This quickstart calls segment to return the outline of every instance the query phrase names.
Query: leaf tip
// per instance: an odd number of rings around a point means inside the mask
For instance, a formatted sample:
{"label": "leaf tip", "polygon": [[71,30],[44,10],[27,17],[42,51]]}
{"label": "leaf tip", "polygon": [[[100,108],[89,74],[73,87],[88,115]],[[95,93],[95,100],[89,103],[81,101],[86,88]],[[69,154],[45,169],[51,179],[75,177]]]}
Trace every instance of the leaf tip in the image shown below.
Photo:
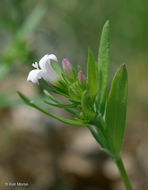
{"label": "leaf tip", "polygon": [[108,20],[110,19],[106,20],[105,25],[109,25],[110,24],[110,20]]}
{"label": "leaf tip", "polygon": [[20,97],[21,96],[21,92],[17,91],[17,93]]}
{"label": "leaf tip", "polygon": [[120,66],[124,69],[127,67],[125,66],[127,65],[123,64]]}
{"label": "leaf tip", "polygon": [[91,48],[88,48],[88,53],[89,55],[93,53],[92,52]]}
{"label": "leaf tip", "polygon": [[110,22],[111,21],[107,20],[106,21],[103,28],[110,28]]}
{"label": "leaf tip", "polygon": [[121,70],[127,73],[127,69],[125,64],[122,64],[121,66]]}

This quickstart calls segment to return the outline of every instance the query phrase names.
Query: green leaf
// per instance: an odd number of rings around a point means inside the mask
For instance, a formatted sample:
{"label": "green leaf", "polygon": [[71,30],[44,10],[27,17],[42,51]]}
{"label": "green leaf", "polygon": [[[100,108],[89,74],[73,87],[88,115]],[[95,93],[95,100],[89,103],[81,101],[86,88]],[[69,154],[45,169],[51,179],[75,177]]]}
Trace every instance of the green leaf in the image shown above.
{"label": "green leaf", "polygon": [[125,127],[126,115],[127,99],[128,85],[128,79],[126,67],[125,65],[122,65],[118,71],[116,73],[112,82],[112,84],[110,92],[107,103],[105,121],[106,119],[106,131],[108,143],[110,146],[112,153],[117,154],[120,152],[122,146],[123,140],[124,131]]}
{"label": "green leaf", "polygon": [[105,152],[112,157],[113,157],[113,155],[108,148],[108,145],[105,143],[107,143],[105,138],[103,134],[99,129],[97,126],[96,129],[93,129],[92,126],[87,126],[93,136],[97,142],[101,145],[101,149]]}
{"label": "green leaf", "polygon": [[94,119],[96,115],[96,113],[95,113],[93,108],[94,100],[90,97],[88,95],[86,91],[84,91],[81,98],[81,104],[84,115],[85,118],[90,120],[90,121],[94,120]]}
{"label": "green leaf", "polygon": [[59,104],[61,103],[55,104],[48,101],[44,100],[44,101],[46,104],[60,108],[74,108],[78,105],[76,104]]}
{"label": "green leaf", "polygon": [[56,61],[52,60],[51,63],[52,67],[57,74],[60,75],[61,75],[62,71],[61,67],[60,66]]}
{"label": "green leaf", "polygon": [[84,123],[80,121],[72,120],[69,119],[56,116],[46,111],[38,106],[32,101],[30,101],[27,97],[22,94],[23,93],[18,92],[18,94],[23,101],[28,105],[34,108],[47,115],[55,119],[67,124],[72,125],[84,126],[86,125],[86,126],[88,125]]}
{"label": "green leaf", "polygon": [[[43,90],[44,93],[49,99],[58,104],[61,104],[61,102],[51,95],[47,90]],[[66,111],[76,116],[79,116],[79,111],[68,108],[64,108]]]}
{"label": "green leaf", "polygon": [[108,82],[109,64],[109,31],[110,33],[109,29],[110,29],[109,21],[107,21],[104,26],[102,31],[100,43],[98,58],[98,91],[97,104],[99,109],[103,116],[104,113],[106,100],[107,91],[108,87]]}
{"label": "green leaf", "polygon": [[99,137],[97,132],[90,126],[88,126],[88,128],[95,139],[102,147],[104,146],[103,143]]}
{"label": "green leaf", "polygon": [[49,84],[43,79],[39,79],[39,86],[41,90],[47,89],[45,90],[51,91],[57,94],[59,94],[66,97],[70,97],[64,92],[64,89],[62,89],[54,85]]}
{"label": "green leaf", "polygon": [[54,102],[59,103],[59,101],[46,90],[44,89],[43,91],[46,96],[51,100]]}
{"label": "green leaf", "polygon": [[78,66],[78,72],[81,72],[82,70],[81,66],[79,64]]}
{"label": "green leaf", "polygon": [[94,58],[94,57],[91,50],[89,48],[88,53],[88,63],[87,67],[88,83],[88,95],[91,97],[95,97],[97,93],[97,89],[98,85],[97,84],[96,69],[96,64]]}
{"label": "green leaf", "polygon": [[76,102],[79,102],[80,104],[81,100],[81,93],[82,93],[78,82],[74,82],[76,83],[71,83],[73,84],[69,85],[69,87],[68,91],[70,99]]}

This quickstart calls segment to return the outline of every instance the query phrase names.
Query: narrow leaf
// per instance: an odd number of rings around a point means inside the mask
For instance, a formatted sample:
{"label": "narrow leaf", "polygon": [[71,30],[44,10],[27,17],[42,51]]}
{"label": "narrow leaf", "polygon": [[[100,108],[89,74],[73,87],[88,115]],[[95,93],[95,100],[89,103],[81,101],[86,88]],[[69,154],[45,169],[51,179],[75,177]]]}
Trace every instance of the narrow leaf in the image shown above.
{"label": "narrow leaf", "polygon": [[128,84],[128,80],[127,71],[125,65],[122,65],[118,71],[116,73],[114,79],[113,79],[111,88],[107,103],[106,111],[106,115],[105,117],[107,126],[106,130],[108,143],[110,146],[112,153],[117,154],[120,152],[123,141],[124,130],[125,128],[126,114],[127,98]]}
{"label": "narrow leaf", "polygon": [[23,101],[28,105],[34,108],[47,115],[55,119],[67,124],[72,125],[74,125],[83,126],[88,125],[84,123],[79,121],[67,119],[68,118],[64,118],[56,116],[46,111],[35,104],[31,101],[25,96],[21,93],[19,91],[18,94]]}
{"label": "narrow leaf", "polygon": [[108,81],[109,63],[109,30],[110,28],[109,21],[107,21],[104,26],[102,31],[100,43],[98,58],[98,95],[97,102],[99,109],[103,116],[104,113],[106,100],[106,98],[108,85]]}
{"label": "narrow leaf", "polygon": [[54,102],[59,103],[59,101],[46,90],[44,89],[43,91],[46,96],[51,100]]}
{"label": "narrow leaf", "polygon": [[94,99],[93,101],[92,98],[88,96],[88,95],[86,91],[84,91],[81,98],[81,104],[82,108],[85,118],[89,119],[90,120],[94,120],[94,119],[96,115],[96,114],[93,109],[93,103]]}
{"label": "narrow leaf", "polygon": [[95,139],[103,148],[103,144],[101,140],[98,136],[98,133],[92,128],[90,127],[92,126],[88,126],[88,128]]}
{"label": "narrow leaf", "polygon": [[46,89],[46,90],[54,92],[54,93],[62,95],[66,97],[70,97],[64,92],[64,90],[52,84],[52,85],[47,83],[44,79],[39,79],[39,86],[42,90]]}
{"label": "narrow leaf", "polygon": [[95,97],[97,93],[97,86],[98,88],[97,84],[96,69],[96,64],[91,50],[89,48],[88,53],[88,64],[87,68],[88,82],[88,95],[92,97]]}
{"label": "narrow leaf", "polygon": [[[56,103],[61,104],[61,102],[51,95],[47,90],[43,90],[44,94],[51,100]],[[79,116],[79,111],[68,108],[64,108],[66,111],[76,116]]]}
{"label": "narrow leaf", "polygon": [[76,104],[61,104],[57,103],[57,104],[50,102],[46,100],[43,101],[46,103],[46,104],[60,108],[74,108],[78,105]]}

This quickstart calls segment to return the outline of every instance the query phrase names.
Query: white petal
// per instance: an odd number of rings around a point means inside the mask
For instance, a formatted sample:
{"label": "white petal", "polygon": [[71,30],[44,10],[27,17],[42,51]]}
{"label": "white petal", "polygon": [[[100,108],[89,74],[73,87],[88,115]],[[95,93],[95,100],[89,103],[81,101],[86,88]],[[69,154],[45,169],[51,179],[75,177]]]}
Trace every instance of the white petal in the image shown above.
{"label": "white petal", "polygon": [[48,55],[49,59],[56,61],[57,63],[58,61],[57,57],[53,54],[50,54]]}
{"label": "white petal", "polygon": [[46,70],[50,70],[52,68],[51,64],[51,60],[53,60],[57,62],[58,61],[56,56],[53,54],[49,54],[51,55],[45,54],[47,55],[43,56],[39,62],[39,64],[40,68]]}
{"label": "white petal", "polygon": [[48,72],[44,70],[40,70],[37,69],[30,71],[28,76],[27,81],[37,84],[39,84],[38,80],[42,78],[46,81],[49,82],[53,83],[57,81],[59,77],[57,73],[53,70],[53,72],[49,71]]}
{"label": "white petal", "polygon": [[28,75],[27,81],[37,84],[39,84],[38,80],[42,78],[43,72],[42,70],[35,69],[31,71],[30,71]]}
{"label": "white petal", "polygon": [[48,64],[50,64],[50,59],[48,58],[48,54],[45,55],[40,59],[39,64],[40,68],[43,69],[47,70],[48,68]]}
{"label": "white petal", "polygon": [[49,72],[45,71],[41,74],[42,77],[45,81],[53,83],[57,81],[59,77],[57,73],[54,71],[53,72],[47,71]]}

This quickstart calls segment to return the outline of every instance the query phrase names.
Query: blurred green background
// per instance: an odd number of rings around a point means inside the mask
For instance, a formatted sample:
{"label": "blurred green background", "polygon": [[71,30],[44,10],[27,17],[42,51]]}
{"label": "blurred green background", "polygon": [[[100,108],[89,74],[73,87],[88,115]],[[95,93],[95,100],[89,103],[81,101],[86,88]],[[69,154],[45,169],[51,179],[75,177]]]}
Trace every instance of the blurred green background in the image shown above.
{"label": "blurred green background", "polygon": [[[148,40],[147,36],[148,32],[148,0],[117,0],[45,0],[1,0],[0,3],[0,189],[7,189],[4,182],[22,182],[29,183],[28,188],[30,190],[104,190],[120,190],[124,189],[118,173],[114,165],[106,154],[102,153],[99,147],[86,129],[68,126],[55,121],[24,105],[19,99],[16,92],[19,90],[29,97],[40,97],[41,93],[37,86],[26,82],[27,75],[31,68],[32,63],[38,61],[46,53],[54,53],[58,58],[60,64],[63,57],[67,57],[76,68],[79,63],[85,69],[87,62],[87,55],[88,47],[92,48],[96,57],[97,57],[100,36],[103,24],[108,18],[111,23],[111,32],[110,36],[111,40],[110,59],[110,84],[114,73],[120,64],[126,63],[129,75],[129,96],[128,101],[127,124],[123,149],[123,158],[129,174],[130,178],[135,190],[144,190],[148,189],[148,124]],[[53,109],[52,112],[67,117],[71,117],[61,110]],[[27,189],[22,186],[21,189]]]}

